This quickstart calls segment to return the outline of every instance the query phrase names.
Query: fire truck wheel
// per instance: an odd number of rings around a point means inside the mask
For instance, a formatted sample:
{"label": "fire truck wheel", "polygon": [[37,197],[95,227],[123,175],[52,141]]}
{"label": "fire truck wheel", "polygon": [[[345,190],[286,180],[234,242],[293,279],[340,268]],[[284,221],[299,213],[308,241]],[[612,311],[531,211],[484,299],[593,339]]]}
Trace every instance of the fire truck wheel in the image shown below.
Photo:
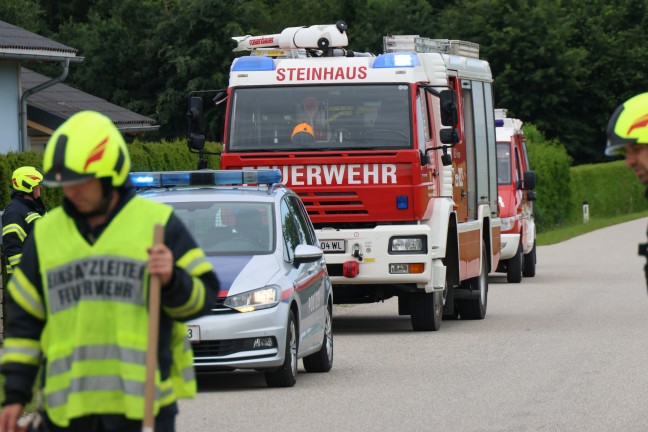
{"label": "fire truck wheel", "polygon": [[522,264],[523,254],[521,244],[519,244],[518,248],[515,255],[508,260],[507,267],[507,281],[510,283],[520,283],[522,279]]}
{"label": "fire truck wheel", "polygon": [[481,275],[462,282],[462,285],[480,293],[479,297],[472,299],[467,299],[457,300],[457,306],[461,319],[478,320],[483,319],[486,315],[488,295],[488,281],[487,277],[488,271],[486,260],[486,250],[484,245],[482,248]]}
{"label": "fire truck wheel", "polygon": [[303,363],[304,367],[307,372],[328,372],[331,370],[333,362],[333,344],[332,321],[332,305],[329,303],[327,307],[324,336],[323,337],[323,343],[321,349],[315,353],[307,356],[303,358]]}
{"label": "fire truck wheel", "polygon": [[297,365],[298,339],[294,315],[291,309],[288,317],[286,341],[285,354],[285,359],[283,365],[274,371],[269,371],[265,373],[265,378],[266,382],[269,387],[293,387],[296,381]]}
{"label": "fire truck wheel", "polygon": [[523,267],[523,273],[522,273],[524,277],[534,277],[536,272],[536,245],[534,240],[534,245],[532,249],[528,254],[524,254]]}
{"label": "fire truck wheel", "polygon": [[414,293],[410,293],[411,322],[414,331],[436,331],[440,328],[443,316],[443,292],[423,293],[425,292],[418,292]]}

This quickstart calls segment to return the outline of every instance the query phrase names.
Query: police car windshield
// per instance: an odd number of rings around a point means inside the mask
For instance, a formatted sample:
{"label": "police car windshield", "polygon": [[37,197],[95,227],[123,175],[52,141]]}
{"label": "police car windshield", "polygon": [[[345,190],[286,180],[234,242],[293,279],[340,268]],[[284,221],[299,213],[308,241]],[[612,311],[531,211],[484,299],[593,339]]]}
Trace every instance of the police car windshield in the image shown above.
{"label": "police car windshield", "polygon": [[234,91],[231,104],[229,136],[227,147],[229,152],[333,150],[342,149],[394,149],[411,148],[409,86],[404,84],[378,85],[292,86],[238,88]]}
{"label": "police car windshield", "polygon": [[180,217],[194,237],[198,244],[208,256],[223,255],[257,255],[273,253],[275,245],[275,227],[272,203],[248,202],[201,202],[168,202],[175,210],[176,214]]}

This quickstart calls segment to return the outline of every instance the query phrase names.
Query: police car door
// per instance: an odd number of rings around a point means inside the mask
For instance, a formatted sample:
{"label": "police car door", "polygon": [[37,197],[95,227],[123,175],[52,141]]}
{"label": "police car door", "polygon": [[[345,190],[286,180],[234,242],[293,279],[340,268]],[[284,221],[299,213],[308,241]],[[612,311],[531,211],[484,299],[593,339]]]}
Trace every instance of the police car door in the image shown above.
{"label": "police car door", "polygon": [[[320,343],[323,337],[326,314],[325,275],[323,259],[312,262],[300,263],[293,271],[293,284],[300,306],[299,326],[300,338],[299,350],[302,351]],[[301,202],[297,196],[289,195],[282,200],[281,211],[284,239],[291,263],[294,261],[294,252],[296,247],[301,244],[309,245],[318,247],[314,231]]]}

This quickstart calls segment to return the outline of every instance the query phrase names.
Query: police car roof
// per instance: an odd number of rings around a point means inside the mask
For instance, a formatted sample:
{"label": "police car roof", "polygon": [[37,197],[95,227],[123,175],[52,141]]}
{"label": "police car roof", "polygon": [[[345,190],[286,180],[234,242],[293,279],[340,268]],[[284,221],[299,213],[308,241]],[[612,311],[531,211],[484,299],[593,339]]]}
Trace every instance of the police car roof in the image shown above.
{"label": "police car roof", "polygon": [[147,198],[170,200],[178,202],[205,201],[241,201],[274,202],[278,195],[282,196],[289,192],[285,187],[274,187],[269,191],[268,187],[264,186],[203,186],[201,187],[161,188],[147,189],[139,192],[140,196]]}

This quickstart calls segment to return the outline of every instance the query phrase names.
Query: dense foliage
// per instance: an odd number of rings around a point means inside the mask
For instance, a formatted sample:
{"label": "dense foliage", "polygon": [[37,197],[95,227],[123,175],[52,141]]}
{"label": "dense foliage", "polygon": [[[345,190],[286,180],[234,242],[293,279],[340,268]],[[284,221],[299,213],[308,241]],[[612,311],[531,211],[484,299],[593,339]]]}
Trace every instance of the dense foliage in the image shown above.
{"label": "dense foliage", "polygon": [[[561,141],[576,163],[603,161],[604,131],[609,115],[618,104],[632,95],[646,90],[648,47],[648,2],[644,0],[550,0],[539,2],[523,0],[303,0],[123,0],[0,0],[0,19],[38,33],[78,49],[85,61],[72,67],[66,83],[157,120],[161,127],[156,138],[174,138],[186,135],[186,101],[190,91],[226,88],[229,68],[234,57],[232,35],[279,33],[284,27],[329,23],[342,19],[347,22],[351,50],[381,52],[383,34],[418,34],[436,38],[463,39],[480,43],[482,57],[490,62],[495,80],[496,106],[508,108],[509,114],[535,124],[549,138]],[[212,140],[221,138],[224,111],[216,109],[207,120]],[[25,65],[44,72],[43,65]]]}

